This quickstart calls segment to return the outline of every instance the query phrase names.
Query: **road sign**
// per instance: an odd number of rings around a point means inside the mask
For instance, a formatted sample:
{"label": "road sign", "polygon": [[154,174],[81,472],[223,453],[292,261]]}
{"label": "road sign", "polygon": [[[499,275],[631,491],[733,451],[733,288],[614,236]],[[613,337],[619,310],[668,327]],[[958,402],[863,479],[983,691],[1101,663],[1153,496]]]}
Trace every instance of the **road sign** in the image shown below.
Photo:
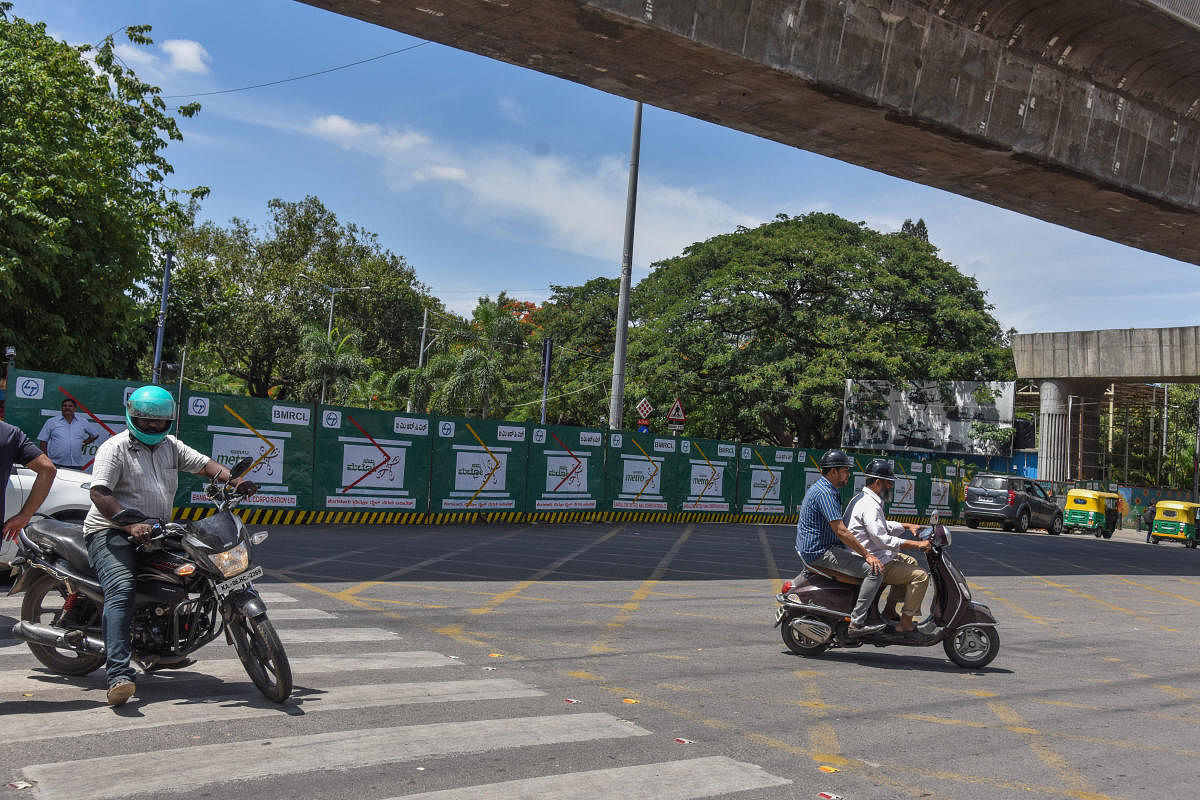
{"label": "road sign", "polygon": [[649,402],[647,398],[643,397],[635,407],[641,418],[648,418],[653,410],[652,406]]}
{"label": "road sign", "polygon": [[684,428],[684,424],[681,422],[671,422],[667,424],[667,429],[674,431],[682,431]]}
{"label": "road sign", "polygon": [[648,426],[650,421],[646,418],[639,418],[637,424],[640,426]]}
{"label": "road sign", "polygon": [[679,399],[675,398],[673,406],[667,416],[667,421],[683,423],[687,420],[683,408]]}
{"label": "road sign", "polygon": [[639,424],[637,431],[639,433],[649,433],[649,429],[648,425],[644,424]]}

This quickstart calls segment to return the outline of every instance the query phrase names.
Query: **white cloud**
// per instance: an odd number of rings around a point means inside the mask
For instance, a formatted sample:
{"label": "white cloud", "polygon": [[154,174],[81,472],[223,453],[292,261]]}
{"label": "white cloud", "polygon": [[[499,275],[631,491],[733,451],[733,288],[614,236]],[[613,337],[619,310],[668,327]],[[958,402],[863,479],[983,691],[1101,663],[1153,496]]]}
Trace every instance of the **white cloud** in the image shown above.
{"label": "white cloud", "polygon": [[435,180],[458,182],[463,182],[467,181],[469,176],[464,168],[453,166],[432,166],[425,168],[416,170],[413,174],[414,179],[418,181]]}
{"label": "white cloud", "polygon": [[147,69],[158,71],[160,63],[159,57],[150,51],[128,43],[114,45],[113,51],[120,60],[130,67],[136,70],[143,70]]}
{"label": "white cloud", "polygon": [[397,156],[429,143],[429,138],[412,131],[398,131],[371,123],[359,123],[335,114],[320,117],[313,121],[309,131],[320,137],[338,144],[343,147],[379,157],[389,158]]}
{"label": "white cloud", "polygon": [[208,65],[211,57],[207,51],[200,43],[193,40],[179,39],[173,39],[162,42],[161,49],[169,56],[168,70],[204,74],[210,71]]}

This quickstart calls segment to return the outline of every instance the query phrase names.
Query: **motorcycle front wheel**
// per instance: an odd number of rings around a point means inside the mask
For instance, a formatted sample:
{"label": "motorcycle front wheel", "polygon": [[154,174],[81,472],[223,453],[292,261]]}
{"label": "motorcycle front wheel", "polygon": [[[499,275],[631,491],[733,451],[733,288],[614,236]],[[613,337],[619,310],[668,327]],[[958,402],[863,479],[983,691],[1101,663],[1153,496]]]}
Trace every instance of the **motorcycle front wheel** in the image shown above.
{"label": "motorcycle front wheel", "polygon": [[967,625],[956,630],[943,641],[944,650],[949,658],[958,666],[968,669],[980,669],[992,661],[998,653],[1000,644],[999,634],[994,627],[986,626]]}
{"label": "motorcycle front wheel", "polygon": [[237,653],[252,681],[267,698],[277,703],[282,703],[290,696],[293,686],[289,661],[273,625],[264,614],[256,617],[246,618],[230,623],[230,630]]}
{"label": "motorcycle front wheel", "polygon": [[[21,612],[22,620],[59,627],[62,619],[67,592],[64,583],[46,573],[41,573],[25,591]],[[84,653],[37,644],[27,643],[35,658],[53,672],[64,675],[86,675],[105,665],[104,655]],[[91,602],[80,595],[78,602]]]}

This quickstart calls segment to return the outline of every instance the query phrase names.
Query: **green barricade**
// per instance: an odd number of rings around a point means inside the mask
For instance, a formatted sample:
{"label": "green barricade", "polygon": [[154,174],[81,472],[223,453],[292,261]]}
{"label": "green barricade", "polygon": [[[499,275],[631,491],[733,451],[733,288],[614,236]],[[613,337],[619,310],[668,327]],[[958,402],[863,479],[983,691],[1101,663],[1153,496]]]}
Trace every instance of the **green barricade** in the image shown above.
{"label": "green barricade", "polygon": [[418,521],[428,510],[432,440],[436,424],[432,417],[397,412],[321,406],[316,438],[313,490],[315,508],[325,510],[315,522],[377,522],[389,524]]}
{"label": "green barricade", "polygon": [[488,521],[518,521],[524,518],[530,425],[501,421],[437,417],[432,459],[430,498],[432,522],[471,521],[476,513],[486,513]]}
{"label": "green barricade", "polygon": [[[301,510],[312,509],[313,407],[249,397],[187,392],[182,405],[181,440],[224,465],[231,466],[246,456],[253,460],[253,466],[246,476],[259,485],[260,492],[240,504],[250,522],[298,522],[309,518]],[[211,507],[204,492],[204,480],[197,475],[181,475],[175,506],[185,509],[180,516],[185,519],[201,516]],[[267,509],[283,509],[278,513],[263,514]]]}
{"label": "green barricade", "polygon": [[[97,449],[107,439],[125,429],[125,400],[133,390],[145,384],[141,382],[122,381],[25,370],[14,370],[10,381],[6,399],[6,421],[22,429],[30,439],[36,442],[45,422],[59,414],[63,400],[72,399],[77,403],[76,417],[87,421],[99,434],[98,438],[83,448],[83,461],[89,471]],[[173,387],[166,387],[174,393]]]}
{"label": "green barricade", "polygon": [[796,463],[797,452],[802,458],[805,452],[788,448],[754,445],[741,445],[738,472],[739,488],[737,498],[740,521],[775,523],[793,521],[803,492],[802,476],[804,466]]}
{"label": "green barricade", "polygon": [[604,464],[603,431],[566,426],[533,426],[529,450],[527,495],[525,507],[533,519],[557,522],[595,519],[603,496],[604,486]]}
{"label": "green barricade", "polygon": [[681,503],[680,510],[686,513],[686,519],[693,519],[696,514],[699,519],[731,521],[736,504],[737,478],[737,452],[735,443],[708,439],[680,438],[679,442]]}
{"label": "green barricade", "polygon": [[609,432],[605,472],[605,510],[614,512],[617,519],[637,519],[649,521],[666,521],[670,512],[678,511],[685,488],[678,485],[683,475],[679,450],[680,439],[623,431]]}

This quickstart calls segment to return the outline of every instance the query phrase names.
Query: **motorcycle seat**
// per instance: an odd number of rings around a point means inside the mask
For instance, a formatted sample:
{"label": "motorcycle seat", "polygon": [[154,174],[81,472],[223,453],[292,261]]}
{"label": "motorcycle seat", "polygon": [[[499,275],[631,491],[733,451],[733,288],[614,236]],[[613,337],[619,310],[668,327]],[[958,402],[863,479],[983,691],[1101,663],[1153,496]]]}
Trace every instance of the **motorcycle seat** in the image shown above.
{"label": "motorcycle seat", "polygon": [[823,567],[819,569],[806,564],[806,571],[820,582],[830,582],[843,583],[858,586],[862,583],[861,579],[851,575]]}
{"label": "motorcycle seat", "polygon": [[26,534],[30,540],[44,547],[50,547],[74,567],[87,573],[91,572],[90,560],[85,543],[82,526],[77,523],[65,522],[51,518],[43,518],[31,522],[26,528]]}

